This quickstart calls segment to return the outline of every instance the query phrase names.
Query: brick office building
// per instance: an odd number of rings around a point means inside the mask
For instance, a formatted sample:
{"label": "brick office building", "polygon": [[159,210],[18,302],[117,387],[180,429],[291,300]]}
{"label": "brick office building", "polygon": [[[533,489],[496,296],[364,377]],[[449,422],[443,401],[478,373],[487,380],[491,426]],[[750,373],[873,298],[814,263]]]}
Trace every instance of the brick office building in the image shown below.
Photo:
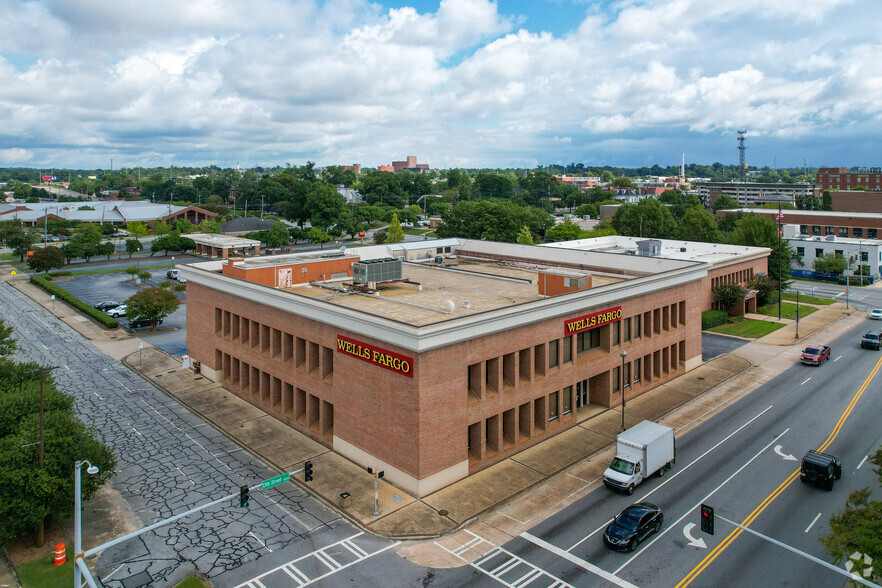
{"label": "brick office building", "polygon": [[855,187],[859,186],[863,186],[869,190],[882,190],[882,168],[864,168],[855,172],[849,172],[847,168],[819,168],[816,177],[816,182],[822,190],[850,190]]}
{"label": "brick office building", "polygon": [[[845,237],[861,239],[863,238],[876,239],[882,236],[882,213],[858,212],[816,211],[786,209],[782,211],[784,224],[794,224],[799,226],[799,233],[804,235]],[[738,209],[717,211],[716,215],[721,216],[727,213],[737,213],[762,215],[776,222],[778,211],[771,209],[760,209],[744,208]]]}
{"label": "brick office building", "polygon": [[[708,308],[711,283],[716,280],[739,281],[765,269],[769,249],[651,241],[638,253],[635,240],[620,238],[615,250],[589,250],[589,244],[575,241],[572,248],[530,246],[457,239],[361,248],[356,251],[196,263],[179,267],[188,281],[188,354],[202,364],[202,373],[272,415],[359,464],[383,468],[389,481],[420,497],[566,430],[592,414],[621,403],[623,379],[626,397],[633,398],[701,364],[700,312]],[[677,251],[681,259],[658,255],[666,250]],[[374,268],[389,273],[370,276]]]}

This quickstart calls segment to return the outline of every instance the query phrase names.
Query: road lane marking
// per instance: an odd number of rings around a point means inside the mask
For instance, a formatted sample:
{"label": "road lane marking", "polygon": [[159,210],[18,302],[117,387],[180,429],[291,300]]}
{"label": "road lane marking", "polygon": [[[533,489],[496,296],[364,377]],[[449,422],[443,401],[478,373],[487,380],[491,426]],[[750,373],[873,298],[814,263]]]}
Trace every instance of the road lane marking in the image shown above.
{"label": "road lane marking", "polygon": [[633,555],[613,573],[617,574],[634,560],[634,559],[650,547],[670,530],[673,528],[678,527],[681,522],[701,504],[705,503],[709,498],[736,476],[767,450],[790,430],[790,427],[781,433],[758,452],[726,479],[703,498],[697,502],[669,527],[660,533],[642,549]]}
{"label": "road lane marking", "polygon": [[261,544],[261,546],[265,549],[270,553],[272,553],[272,550],[267,547],[265,543],[258,538],[253,532],[249,531],[249,533],[248,534],[252,536],[257,542]]}
{"label": "road lane marking", "polygon": [[859,470],[866,461],[868,458],[868,457],[866,454],[859,464],[856,469]]}
{"label": "road lane marking", "polygon": [[809,378],[808,378],[800,384],[801,386],[804,385],[812,379],[810,376]]}
{"label": "road lane marking", "polygon": [[703,549],[708,548],[702,536],[697,539],[692,537],[691,531],[696,525],[693,523],[689,523],[683,527],[683,533],[688,541],[688,545]]}
{"label": "road lane marking", "polygon": [[[655,488],[641,498],[640,501],[644,500],[673,480],[688,469],[743,429],[752,423],[774,407],[771,405],[745,423],[684,467],[675,474],[669,477]],[[570,552],[586,540],[604,528],[609,523],[605,523],[603,526],[595,530],[566,550]]]}
{"label": "road lane marking", "polygon": [[814,518],[807,528],[805,529],[804,533],[808,533],[809,531],[812,527],[817,521],[820,517],[822,513],[819,512]]}
{"label": "road lane marking", "polygon": [[[736,528],[719,544],[677,584],[675,588],[684,588],[697,578],[742,532],[741,528]],[[880,358],[850,402],[831,433],[817,451],[822,452],[835,440],[844,423],[867,388],[879,370],[882,365],[882,358]],[[799,477],[800,470],[798,468],[774,490],[761,504],[757,506],[751,514],[742,521],[742,526],[749,526],[765,509],[772,502],[791,484]]]}
{"label": "road lane marking", "polygon": [[521,537],[570,562],[614,584],[623,588],[637,588],[636,586],[625,580],[584,560],[545,541],[528,533],[525,532],[520,534]]}
{"label": "road lane marking", "polygon": [[797,461],[797,458],[791,454],[787,454],[783,453],[782,449],[782,445],[776,445],[774,449],[775,453],[782,457],[786,461]]}
{"label": "road lane marking", "polygon": [[835,362],[842,358],[841,354],[840,356],[836,357],[833,361]]}

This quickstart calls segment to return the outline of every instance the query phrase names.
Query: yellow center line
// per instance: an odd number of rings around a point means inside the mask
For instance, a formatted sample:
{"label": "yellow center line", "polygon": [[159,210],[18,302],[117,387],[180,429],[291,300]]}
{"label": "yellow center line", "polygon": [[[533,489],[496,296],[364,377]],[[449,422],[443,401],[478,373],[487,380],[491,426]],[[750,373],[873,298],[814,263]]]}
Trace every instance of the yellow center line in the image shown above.
{"label": "yellow center line", "polygon": [[[742,529],[735,529],[680,581],[675,588],[684,588],[690,584],[742,533]],[[838,435],[857,403],[879,370],[882,365],[882,358],[880,358],[839,419],[833,430],[823,444],[816,450],[820,452],[825,451]],[[799,475],[800,470],[798,469],[792,473],[747,516],[741,524],[747,528],[780,494],[796,480]]]}

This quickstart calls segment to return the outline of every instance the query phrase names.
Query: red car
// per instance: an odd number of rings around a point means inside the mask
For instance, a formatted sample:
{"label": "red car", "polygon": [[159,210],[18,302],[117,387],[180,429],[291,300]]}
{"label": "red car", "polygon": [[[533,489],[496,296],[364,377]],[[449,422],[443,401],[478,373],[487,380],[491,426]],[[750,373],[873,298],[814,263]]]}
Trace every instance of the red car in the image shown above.
{"label": "red car", "polygon": [[802,364],[820,366],[825,361],[830,360],[831,351],[830,347],[822,345],[812,345],[803,350],[800,360]]}

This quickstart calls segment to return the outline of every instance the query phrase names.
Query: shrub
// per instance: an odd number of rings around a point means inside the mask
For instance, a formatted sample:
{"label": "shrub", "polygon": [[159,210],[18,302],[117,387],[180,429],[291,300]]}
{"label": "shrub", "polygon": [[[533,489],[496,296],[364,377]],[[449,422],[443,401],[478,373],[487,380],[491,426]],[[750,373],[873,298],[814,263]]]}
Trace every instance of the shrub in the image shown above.
{"label": "shrub", "polygon": [[83,313],[97,321],[104,326],[111,329],[116,328],[120,325],[117,320],[101,311],[92,307],[66,290],[50,282],[45,276],[33,275],[30,278],[31,283],[41,288],[47,292],[55,295],[57,299],[64,301]]}
{"label": "shrub", "polygon": [[49,273],[49,276],[54,277],[72,276],[74,272],[68,271],[56,271],[58,272],[53,272]]}
{"label": "shrub", "polygon": [[728,319],[728,315],[725,311],[719,310],[710,310],[702,312],[702,330],[706,330],[727,323]]}

